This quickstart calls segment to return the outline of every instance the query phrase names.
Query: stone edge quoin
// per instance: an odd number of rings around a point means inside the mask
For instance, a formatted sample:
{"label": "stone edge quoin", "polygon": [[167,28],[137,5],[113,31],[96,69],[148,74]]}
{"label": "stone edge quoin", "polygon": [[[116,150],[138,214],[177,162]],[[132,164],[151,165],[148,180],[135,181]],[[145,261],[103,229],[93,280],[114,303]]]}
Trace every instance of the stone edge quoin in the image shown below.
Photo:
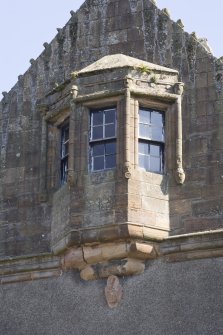
{"label": "stone edge quoin", "polygon": [[[72,269],[80,271],[81,278],[87,280],[106,278],[112,274],[123,276],[128,275],[139,274],[143,272],[147,261],[159,258],[169,262],[191,260],[200,258],[217,257],[222,257],[222,238],[223,230],[219,229],[219,223],[222,218],[214,217],[217,227],[212,230],[208,223],[206,231],[202,226],[202,222],[208,222],[204,214],[206,210],[202,207],[204,202],[199,200],[205,192],[204,187],[200,193],[193,188],[195,194],[192,206],[193,213],[198,213],[196,218],[190,220],[187,207],[184,212],[185,219],[184,223],[188,225],[188,230],[178,225],[174,236],[146,238],[141,232],[140,228],[135,229],[134,238],[129,237],[125,240],[115,240],[107,243],[87,244],[72,245],[64,254],[55,256],[51,250],[49,241],[42,250],[26,254],[2,256],[0,260],[1,284],[21,281],[39,279],[61,275],[65,271]],[[18,82],[9,93],[4,92],[0,107],[2,127],[5,127],[10,109],[19,114],[24,127],[29,127],[33,120],[24,118],[24,110],[18,105],[28,101],[27,108],[36,118],[36,104],[49,92],[57,93],[63,85],[68,87],[72,81],[71,72],[80,70],[106,54],[113,53],[114,49],[103,41],[92,52],[93,61],[84,51],[78,48],[78,43],[83,44],[83,49],[87,42],[76,37],[72,41],[70,34],[80,36],[82,27],[79,20],[84,20],[84,15],[89,15],[90,1],[86,1],[76,13],[71,10],[71,19],[63,29],[58,29],[58,34],[50,44],[44,42],[44,51],[36,60],[30,59],[31,67],[24,75],[18,77]],[[169,25],[177,25],[178,34],[183,36],[189,45],[188,50],[189,59],[188,63],[187,76],[180,70],[180,80],[185,83],[185,94],[186,98],[183,103],[184,109],[186,99],[191,108],[191,117],[196,118],[193,102],[197,97],[193,96],[194,85],[199,85],[195,77],[195,68],[196,58],[199,53],[206,56],[208,66],[201,60],[200,67],[211,66],[214,78],[209,78],[215,88],[217,96],[216,100],[221,100],[222,78],[223,67],[221,59],[217,60],[212,55],[209,48],[204,40],[199,40],[195,34],[182,33],[183,25],[180,20],[175,23],[171,22],[168,11],[164,8],[158,15],[163,15],[164,20],[160,22],[160,31],[164,33]],[[173,60],[168,59],[167,50],[165,55],[155,47],[155,51],[149,47],[149,29],[144,34],[144,53],[141,57],[154,63],[161,63],[167,61],[166,67],[174,68]],[[1,166],[2,178],[7,158],[6,148],[7,142],[7,134],[2,132]],[[172,203],[174,217],[178,219],[176,214],[179,209],[174,210],[174,206],[184,206],[185,202],[183,191],[177,191],[178,193]],[[151,7],[156,5],[154,1],[147,1],[144,10],[149,16]],[[193,231],[194,225],[190,222],[201,223],[201,231]],[[45,195],[43,191],[40,208],[46,207]],[[41,236],[50,235],[50,227],[44,228]],[[94,5],[91,15],[97,19],[98,13]],[[68,52],[63,55],[63,48],[66,41]],[[15,96],[18,106],[12,107]],[[186,184],[182,187],[190,192],[190,188]],[[3,192],[1,185],[0,190],[1,200]],[[146,3],[139,1],[138,7]],[[202,79],[200,75],[199,80],[202,89]],[[183,116],[183,122],[189,117]],[[14,119],[10,113],[12,124]],[[50,226],[50,218],[46,223]],[[25,172],[21,167],[21,174]],[[102,3],[98,1],[99,8]],[[100,13],[104,15],[103,8]],[[135,57],[139,55],[134,51]],[[162,36],[156,37],[161,40]],[[124,43],[122,47],[127,47]]]}

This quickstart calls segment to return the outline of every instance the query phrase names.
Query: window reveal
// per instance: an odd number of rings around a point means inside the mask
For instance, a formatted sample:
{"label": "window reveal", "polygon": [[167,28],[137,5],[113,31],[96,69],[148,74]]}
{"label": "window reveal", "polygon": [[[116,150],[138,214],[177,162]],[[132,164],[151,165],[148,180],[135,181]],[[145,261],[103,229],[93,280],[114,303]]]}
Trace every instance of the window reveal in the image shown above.
{"label": "window reveal", "polygon": [[139,166],[143,168],[148,171],[159,173],[163,173],[164,169],[164,144],[165,140],[164,127],[164,113],[160,111],[152,110],[153,109],[140,108],[139,111]]}
{"label": "window reveal", "polygon": [[90,116],[90,171],[96,171],[114,168],[116,165],[116,110],[113,106],[112,108],[107,108],[95,110],[92,110]]}
{"label": "window reveal", "polygon": [[61,184],[63,184],[67,182],[68,171],[68,167],[69,149],[69,124],[66,124],[61,127]]}

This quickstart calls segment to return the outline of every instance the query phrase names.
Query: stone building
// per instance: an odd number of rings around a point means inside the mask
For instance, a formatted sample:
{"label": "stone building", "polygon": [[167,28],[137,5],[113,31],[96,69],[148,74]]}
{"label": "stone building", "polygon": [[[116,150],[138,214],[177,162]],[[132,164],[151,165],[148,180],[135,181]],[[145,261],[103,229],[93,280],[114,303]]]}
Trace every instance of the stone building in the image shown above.
{"label": "stone building", "polygon": [[0,280],[1,304],[0,333],[4,335],[25,334],[97,334],[206,335],[222,333],[223,211],[223,86],[223,62],[213,56],[205,40],[184,32],[181,20],[173,23],[166,9],[159,10],[153,0],[87,0],[76,13],[71,12],[71,18],[50,44],[44,42],[44,51],[36,60],[30,59],[31,66],[8,93],[4,92],[0,107],[1,182],[0,187]]}

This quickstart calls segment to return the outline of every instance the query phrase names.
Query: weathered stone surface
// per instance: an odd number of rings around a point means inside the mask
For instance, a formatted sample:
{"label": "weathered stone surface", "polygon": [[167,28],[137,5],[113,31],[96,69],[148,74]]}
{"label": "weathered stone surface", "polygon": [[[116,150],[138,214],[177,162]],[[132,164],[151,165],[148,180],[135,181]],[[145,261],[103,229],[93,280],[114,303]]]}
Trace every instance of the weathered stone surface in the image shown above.
{"label": "weathered stone surface", "polygon": [[[77,13],[73,13],[69,21],[50,44],[44,44],[44,51],[31,66],[9,93],[4,92],[0,107],[0,263],[1,284],[9,284],[1,288],[1,310],[0,334],[29,334],[31,329],[38,334],[69,334],[74,327],[81,334],[114,334],[147,333],[163,335],[220,334],[222,330],[221,300],[222,245],[223,209],[222,149],[223,145],[223,64],[211,54],[206,42],[184,32],[182,24],[171,21],[165,11],[158,10],[153,1],[136,0],[87,0]],[[108,105],[117,107],[117,169],[90,173],[89,168],[89,109]],[[138,168],[138,111],[139,105],[165,111],[165,170],[163,175],[146,172]],[[62,273],[61,269],[71,269],[81,269],[81,279],[88,280],[106,278],[111,275],[124,276],[143,273],[137,278],[120,279],[125,289],[122,303],[112,315],[107,312],[103,291],[105,283],[100,281],[88,284],[81,282],[75,273]],[[60,125],[73,113],[71,146],[73,157],[72,181],[60,188]],[[178,124],[175,105],[178,81],[185,83],[182,98],[182,137],[178,135],[182,144],[182,157],[176,159]],[[187,177],[183,185],[178,185],[174,177],[177,166],[181,163]],[[76,98],[69,93],[73,84],[81,86]],[[51,252],[62,256],[48,260],[42,256]],[[54,276],[58,278],[35,283],[31,280]],[[138,76],[136,82],[129,81],[129,74]],[[30,284],[14,283],[28,280]],[[91,73],[100,68],[100,74]],[[210,317],[210,310],[214,317],[214,323]],[[47,103],[40,108],[43,99]],[[146,258],[148,267],[144,272]],[[153,261],[158,256],[161,260]],[[74,78],[81,69],[80,75]]]}

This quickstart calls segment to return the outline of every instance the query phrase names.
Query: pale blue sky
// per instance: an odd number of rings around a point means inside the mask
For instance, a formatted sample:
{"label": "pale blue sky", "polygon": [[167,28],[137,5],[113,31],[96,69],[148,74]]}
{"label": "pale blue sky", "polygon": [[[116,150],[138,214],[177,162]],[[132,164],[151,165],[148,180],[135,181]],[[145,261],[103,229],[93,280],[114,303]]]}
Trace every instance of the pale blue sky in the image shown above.
{"label": "pale blue sky", "polygon": [[[50,42],[57,33],[56,28],[63,27],[70,17],[70,10],[76,11],[84,1],[82,0],[40,0],[36,1],[24,0],[1,0],[0,25],[0,37],[1,41],[0,64],[0,92],[9,90],[17,81],[18,75],[22,74],[27,70],[30,65],[29,60],[32,58],[36,59],[42,51],[44,42]],[[181,18],[185,26],[185,30],[189,32],[196,31],[198,36],[207,38],[215,56],[219,57],[223,55],[223,32],[222,23],[223,1],[219,0],[206,1],[204,0],[157,0],[157,4],[159,8],[167,7],[170,11],[173,21]]]}

